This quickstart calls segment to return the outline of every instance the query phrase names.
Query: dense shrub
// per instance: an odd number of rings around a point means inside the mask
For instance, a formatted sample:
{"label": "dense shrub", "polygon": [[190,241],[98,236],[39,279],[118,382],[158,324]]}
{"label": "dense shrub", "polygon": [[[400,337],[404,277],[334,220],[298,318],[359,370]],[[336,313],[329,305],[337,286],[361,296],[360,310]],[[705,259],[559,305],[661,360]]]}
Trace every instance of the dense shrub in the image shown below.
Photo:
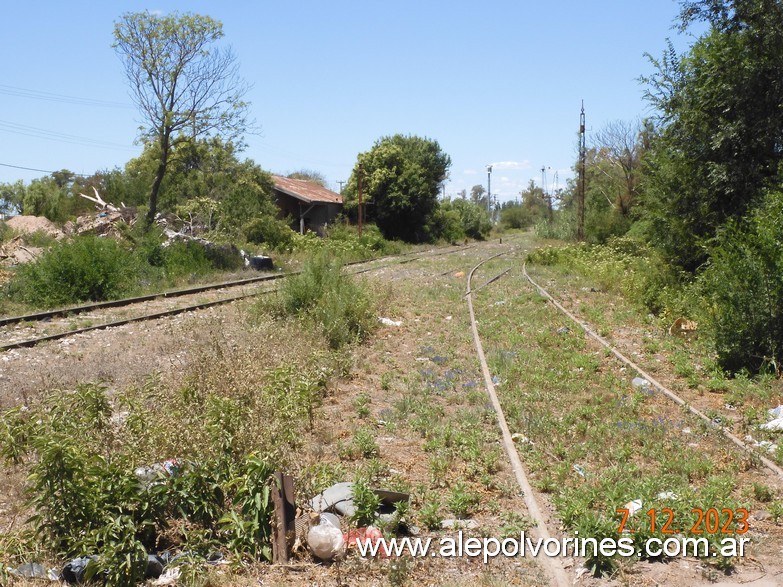
{"label": "dense shrub", "polygon": [[244,228],[245,237],[248,242],[259,244],[265,244],[273,250],[283,251],[290,250],[294,244],[295,233],[291,229],[286,222],[275,218],[271,216],[261,216],[248,223]]}
{"label": "dense shrub", "polygon": [[129,251],[114,240],[92,236],[80,236],[69,242],[58,242],[34,262],[20,266],[10,285],[12,296],[38,307],[61,305],[86,301],[99,301],[122,297],[132,291],[138,270],[138,262]]}
{"label": "dense shrub", "polygon": [[441,209],[447,213],[455,211],[458,215],[462,230],[467,237],[478,240],[484,240],[489,234],[492,228],[492,224],[490,220],[489,215],[483,207],[474,202],[467,200],[458,199],[448,202],[441,203]]}
{"label": "dense shrub", "polygon": [[783,253],[780,246],[783,241],[783,193],[778,192],[768,196],[764,205],[753,213],[745,223],[730,223],[720,232],[715,245],[710,250],[710,261],[698,279],[699,290],[706,301],[705,316],[712,331],[716,351],[723,367],[734,372],[744,368],[754,372],[770,367],[779,372],[783,356]]}
{"label": "dense shrub", "polygon": [[305,264],[301,273],[286,280],[281,289],[277,303],[280,313],[292,315],[305,315],[315,320],[332,348],[338,348],[348,343],[364,338],[373,328],[375,323],[371,299],[366,288],[349,276],[343,273],[341,263],[326,252],[321,252]]}

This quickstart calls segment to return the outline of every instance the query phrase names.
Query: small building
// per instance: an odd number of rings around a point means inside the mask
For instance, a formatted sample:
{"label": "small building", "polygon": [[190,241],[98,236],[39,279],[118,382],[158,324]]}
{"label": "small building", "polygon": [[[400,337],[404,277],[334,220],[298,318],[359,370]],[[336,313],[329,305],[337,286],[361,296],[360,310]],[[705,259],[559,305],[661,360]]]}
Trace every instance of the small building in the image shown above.
{"label": "small building", "polygon": [[327,224],[332,223],[343,208],[343,201],[341,195],[310,181],[273,176],[275,197],[276,203],[280,210],[280,216],[293,218],[291,228],[298,231],[303,235],[305,231],[310,230],[322,235]]}

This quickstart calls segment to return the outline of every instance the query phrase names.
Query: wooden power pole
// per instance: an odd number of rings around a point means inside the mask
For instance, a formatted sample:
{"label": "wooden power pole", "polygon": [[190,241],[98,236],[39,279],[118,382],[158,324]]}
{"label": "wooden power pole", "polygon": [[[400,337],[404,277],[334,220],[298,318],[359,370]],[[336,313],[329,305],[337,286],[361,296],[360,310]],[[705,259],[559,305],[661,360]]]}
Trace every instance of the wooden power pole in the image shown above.
{"label": "wooden power pole", "polygon": [[585,173],[586,159],[585,136],[585,117],[584,104],[583,101],[580,116],[579,156],[578,175],[577,198],[577,241],[584,241],[585,237],[584,230],[585,208]]}
{"label": "wooden power pole", "polygon": [[362,165],[363,164],[359,163],[358,170],[358,234],[360,238],[362,234],[362,180],[363,170]]}

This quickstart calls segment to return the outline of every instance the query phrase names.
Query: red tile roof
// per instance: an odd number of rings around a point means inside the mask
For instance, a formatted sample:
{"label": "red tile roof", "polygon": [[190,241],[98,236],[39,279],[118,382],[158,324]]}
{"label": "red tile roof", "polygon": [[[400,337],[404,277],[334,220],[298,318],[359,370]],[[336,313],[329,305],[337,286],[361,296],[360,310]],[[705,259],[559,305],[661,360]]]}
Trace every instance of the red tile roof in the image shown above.
{"label": "red tile roof", "polygon": [[308,203],[328,203],[343,204],[343,199],[340,195],[315,183],[304,180],[292,179],[279,176],[273,176],[274,185],[275,189],[283,193]]}

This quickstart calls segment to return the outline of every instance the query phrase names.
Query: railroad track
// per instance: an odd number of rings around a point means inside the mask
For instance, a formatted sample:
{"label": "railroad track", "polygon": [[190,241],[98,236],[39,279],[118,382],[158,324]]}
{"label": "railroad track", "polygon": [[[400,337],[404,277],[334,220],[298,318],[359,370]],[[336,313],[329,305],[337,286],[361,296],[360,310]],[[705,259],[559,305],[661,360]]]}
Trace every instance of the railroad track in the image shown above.
{"label": "railroad track", "polygon": [[[73,319],[72,317],[97,311],[145,305],[171,299],[236,289],[246,289],[242,293],[195,302],[133,316],[103,321],[98,324],[90,324],[80,327],[68,327],[60,332],[0,342],[0,353],[12,349],[32,347],[44,342],[56,340],[75,335],[124,325],[130,323],[157,319],[225,304],[276,291],[275,287],[263,289],[264,284],[297,275],[299,271],[282,274],[266,275],[212,284],[203,285],[111,301],[92,303],[0,319],[0,328],[24,323],[38,324],[50,321],[55,318]],[[471,248],[476,245],[458,246],[414,252],[368,260],[346,263],[349,273],[355,275],[378,270],[393,265],[410,263],[420,259],[449,254],[454,252]],[[355,268],[363,265],[370,267]]]}
{"label": "railroad track", "polygon": [[[474,293],[516,269],[540,296],[547,300],[551,307],[577,325],[592,339],[608,351],[607,360],[616,360],[640,377],[646,379],[665,400],[704,423],[708,428],[719,433],[718,437],[728,441],[727,446],[753,458],[758,464],[772,474],[779,481],[783,480],[783,469],[770,459],[764,456],[761,450],[737,437],[728,427],[708,416],[702,411],[692,406],[689,401],[671,390],[597,333],[591,325],[568,309],[529,275],[525,261],[520,267],[506,269],[480,285],[473,286],[476,272],[488,261],[513,254],[514,248],[483,259],[472,268],[468,274],[465,295],[469,311],[472,334],[484,381],[487,394],[494,409],[503,446],[537,536],[545,541],[559,534],[550,529],[540,501],[528,478],[528,472],[521,460],[504,413],[502,404],[496,392],[495,384],[486,359],[473,303]],[[548,573],[552,585],[563,586],[573,584],[558,558],[544,557],[538,559]]]}
{"label": "railroad track", "polygon": [[[501,431],[502,443],[511,465],[530,517],[535,522],[535,529],[539,538],[548,541],[552,539],[553,534],[547,526],[542,509],[536,497],[536,493],[529,482],[526,470],[518,454],[500,402],[496,393],[495,388],[482,346],[473,305],[473,292],[496,280],[506,272],[486,282],[478,288],[473,289],[471,284],[474,274],[483,264],[492,259],[500,257],[509,253],[499,253],[481,261],[471,269],[467,277],[466,298],[469,310],[472,333],[484,380],[486,389],[495,412],[498,424]],[[545,556],[540,559],[550,576],[551,584],[560,587],[567,587],[572,585],[571,581],[558,558]]]}

